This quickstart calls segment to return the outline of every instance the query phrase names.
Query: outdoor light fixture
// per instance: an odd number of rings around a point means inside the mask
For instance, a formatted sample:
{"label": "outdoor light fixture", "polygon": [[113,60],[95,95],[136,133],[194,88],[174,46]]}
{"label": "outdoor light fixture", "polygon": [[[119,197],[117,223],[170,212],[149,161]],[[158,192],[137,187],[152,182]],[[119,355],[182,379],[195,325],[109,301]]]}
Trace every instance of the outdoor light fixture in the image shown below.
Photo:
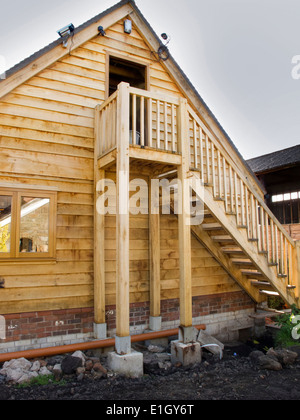
{"label": "outdoor light fixture", "polygon": [[74,33],[75,28],[73,24],[72,23],[68,25],[57,31],[61,38],[64,38],[63,45],[66,49],[67,47],[68,41],[70,36]]}
{"label": "outdoor light fixture", "polygon": [[128,34],[131,34],[132,30],[132,21],[128,19],[127,18],[124,22],[124,32]]}
{"label": "outdoor light fixture", "polygon": [[165,42],[165,44],[161,43],[161,44],[157,52],[158,55],[161,60],[166,61],[170,56],[169,50],[167,46],[168,45],[170,41],[170,37],[165,33],[163,33],[162,32],[161,37]]}
{"label": "outdoor light fixture", "polygon": [[69,35],[74,32],[75,28],[73,24],[70,24],[61,29],[56,32],[62,37],[62,38],[66,36],[66,35],[70,36]]}
{"label": "outdoor light fixture", "polygon": [[100,26],[98,27],[99,35],[104,36],[107,34],[105,32],[103,26]]}

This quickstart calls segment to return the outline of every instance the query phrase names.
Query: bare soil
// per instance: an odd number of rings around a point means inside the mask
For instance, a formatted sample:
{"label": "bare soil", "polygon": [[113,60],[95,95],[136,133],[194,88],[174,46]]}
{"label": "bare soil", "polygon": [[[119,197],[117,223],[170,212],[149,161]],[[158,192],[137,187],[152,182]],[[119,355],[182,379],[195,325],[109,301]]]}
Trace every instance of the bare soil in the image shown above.
{"label": "bare soil", "polygon": [[244,344],[236,344],[225,348],[223,360],[204,351],[202,363],[188,367],[177,367],[173,366],[163,369],[154,365],[147,368],[143,377],[139,379],[130,379],[112,374],[100,379],[91,379],[85,378],[79,382],[75,376],[67,378],[62,384],[53,384],[42,386],[20,387],[4,384],[0,385],[0,400],[98,400],[117,403],[123,401],[146,401],[152,403],[156,401],[191,402],[207,400],[300,400],[300,356],[296,363],[279,371],[272,371],[262,370],[248,357],[254,347]]}

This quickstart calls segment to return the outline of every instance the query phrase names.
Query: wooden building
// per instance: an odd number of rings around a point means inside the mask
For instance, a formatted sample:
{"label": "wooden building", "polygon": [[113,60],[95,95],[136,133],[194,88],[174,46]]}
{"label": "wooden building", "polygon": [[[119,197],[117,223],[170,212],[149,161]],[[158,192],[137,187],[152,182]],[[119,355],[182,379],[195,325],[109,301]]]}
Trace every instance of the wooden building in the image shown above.
{"label": "wooden building", "polygon": [[[208,332],[225,340],[236,338],[239,330],[252,327],[254,321],[249,317],[270,291],[277,293],[289,304],[299,304],[299,247],[273,215],[265,203],[261,185],[212,113],[153,31],[133,1],[123,0],[8,71],[5,80],[0,81],[0,285],[0,314],[6,325],[6,338],[0,340],[0,352],[82,341],[104,334],[126,337],[149,328],[166,329],[180,325],[187,329],[196,324],[206,324]],[[171,211],[165,211],[163,196],[158,196],[158,206],[147,213],[150,186],[165,178],[178,186],[171,188]],[[104,181],[110,179],[117,194],[107,199],[115,210],[104,214],[99,210]],[[195,205],[202,203],[203,224],[192,223],[189,213],[190,199]],[[177,187],[187,179],[195,181],[192,189]],[[127,212],[137,197],[139,212]],[[133,188],[137,179],[149,188]],[[174,212],[178,199],[184,211]],[[131,31],[123,26],[126,20],[132,23]]]}
{"label": "wooden building", "polygon": [[251,159],[247,162],[266,190],[266,202],[268,206],[277,218],[285,227],[292,238],[296,240],[300,240],[300,145],[299,145]]}

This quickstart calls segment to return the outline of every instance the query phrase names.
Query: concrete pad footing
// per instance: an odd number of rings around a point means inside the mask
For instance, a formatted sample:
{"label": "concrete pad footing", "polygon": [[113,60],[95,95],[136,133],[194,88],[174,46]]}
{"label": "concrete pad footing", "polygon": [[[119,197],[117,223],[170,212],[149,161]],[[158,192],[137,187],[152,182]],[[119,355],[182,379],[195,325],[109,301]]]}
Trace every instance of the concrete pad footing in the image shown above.
{"label": "concrete pad footing", "polygon": [[149,330],[154,331],[161,331],[162,329],[162,317],[160,316],[155,317],[151,316],[149,318]]}
{"label": "concrete pad footing", "polygon": [[94,323],[94,338],[98,340],[103,340],[107,338],[107,323],[99,324]]}
{"label": "concrete pad footing", "polygon": [[171,342],[171,362],[174,364],[180,362],[184,366],[193,365],[191,364],[201,363],[202,359],[202,352],[200,343],[198,342],[183,343],[178,340]]}
{"label": "concrete pad footing", "polygon": [[131,378],[138,378],[142,377],[144,372],[143,369],[143,354],[132,350],[130,354],[120,355],[115,352],[108,353],[107,361],[109,370],[116,373],[124,375]]}

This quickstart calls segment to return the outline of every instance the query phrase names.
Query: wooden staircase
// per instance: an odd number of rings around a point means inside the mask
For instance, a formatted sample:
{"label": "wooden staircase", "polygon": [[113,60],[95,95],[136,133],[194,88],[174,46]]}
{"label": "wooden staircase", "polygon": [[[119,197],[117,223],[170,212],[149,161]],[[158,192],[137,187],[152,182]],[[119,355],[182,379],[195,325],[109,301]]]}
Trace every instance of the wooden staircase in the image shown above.
{"label": "wooden staircase", "polygon": [[[268,295],[280,296],[289,306],[294,305],[300,307],[299,297],[300,281],[300,242],[295,242],[271,212],[265,203],[262,189],[242,160],[231,156],[228,146],[214,135],[186,100],[133,88],[126,84],[121,83],[117,92],[97,108],[96,119],[99,123],[96,159],[115,161],[117,152],[119,163],[123,158],[129,173],[129,159],[142,159],[143,165],[147,159],[153,165],[158,162],[173,174],[169,178],[178,176],[178,182],[191,181],[192,196],[184,191],[181,195],[183,202],[189,197],[191,205],[202,202],[203,223],[190,223],[192,233],[209,251],[234,280],[258,303],[265,301]],[[191,252],[185,252],[189,242],[189,231],[183,223],[184,216],[180,215],[180,233],[185,242],[181,245],[181,278],[182,290],[188,292],[184,301],[190,303],[191,281],[184,276],[190,277],[190,269],[184,257]],[[137,97],[140,102],[140,126],[137,125]],[[129,123],[132,119],[132,145],[129,139]],[[137,144],[137,131],[142,132],[140,144]],[[119,122],[112,128],[106,123],[109,121]],[[147,125],[144,115],[147,107]]]}

